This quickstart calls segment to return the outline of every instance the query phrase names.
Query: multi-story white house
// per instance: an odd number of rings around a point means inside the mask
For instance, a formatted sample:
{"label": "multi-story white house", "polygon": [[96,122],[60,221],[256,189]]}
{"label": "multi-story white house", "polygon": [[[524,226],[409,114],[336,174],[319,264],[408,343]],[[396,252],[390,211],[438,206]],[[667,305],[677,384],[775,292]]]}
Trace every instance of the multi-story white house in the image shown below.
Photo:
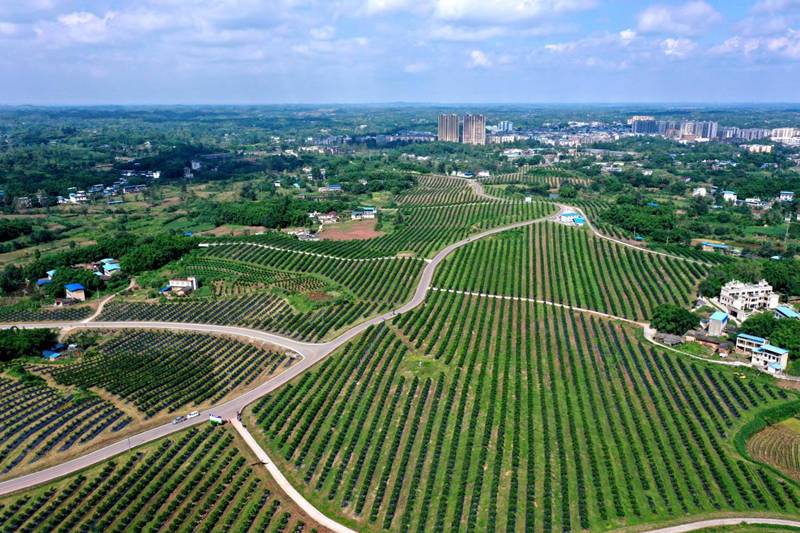
{"label": "multi-story white house", "polygon": [[763,309],[773,309],[779,305],[779,295],[773,292],[772,287],[766,280],[762,280],[755,284],[748,284],[735,280],[724,285],[720,293],[719,302],[728,309],[730,315],[740,320],[746,319],[752,312]]}
{"label": "multi-story white house", "polygon": [[738,197],[736,192],[728,190],[724,190],[722,193],[724,202],[730,202],[734,203],[737,201]]}

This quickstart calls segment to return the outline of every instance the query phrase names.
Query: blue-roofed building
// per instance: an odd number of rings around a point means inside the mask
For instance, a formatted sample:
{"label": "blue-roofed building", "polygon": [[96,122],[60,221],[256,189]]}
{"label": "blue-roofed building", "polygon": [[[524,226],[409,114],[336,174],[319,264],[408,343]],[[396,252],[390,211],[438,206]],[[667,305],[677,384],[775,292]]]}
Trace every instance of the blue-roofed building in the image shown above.
{"label": "blue-roofed building", "polygon": [[768,343],[767,339],[743,333],[737,335],[736,344],[736,350],[742,353],[751,355],[759,348],[767,344]]}
{"label": "blue-roofed building", "polygon": [[658,202],[652,201],[651,201],[646,204],[648,208],[649,207],[654,208],[660,207],[659,206]]}
{"label": "blue-roofed building", "polygon": [[41,278],[36,281],[36,282],[37,287],[41,287],[52,284],[52,279],[48,278]]}
{"label": "blue-roofed building", "polygon": [[71,283],[64,286],[66,294],[66,298],[79,301],[86,301],[85,287],[79,283]]}
{"label": "blue-roofed building", "polygon": [[585,225],[585,218],[581,214],[574,212],[564,212],[559,215],[559,220],[561,223],[579,226]]}
{"label": "blue-roofed building", "polygon": [[721,336],[724,332],[729,320],[729,316],[727,313],[720,311],[716,311],[709,317],[708,330],[709,335],[717,337]]}
{"label": "blue-roofed building", "polygon": [[800,319],[800,314],[792,308],[788,306],[777,306],[773,311],[775,318],[782,319],[782,318],[795,319]]}
{"label": "blue-roofed building", "polygon": [[751,362],[753,366],[774,373],[782,372],[786,369],[788,362],[789,350],[769,344],[765,344],[753,351]]}
{"label": "blue-roofed building", "polygon": [[52,280],[55,275],[56,275],[57,271],[58,270],[54,269],[46,272],[47,278],[51,280]]}
{"label": "blue-roofed building", "polygon": [[116,262],[106,263],[102,265],[103,274],[107,276],[111,276],[119,272],[121,272],[121,268],[120,264]]}
{"label": "blue-roofed building", "polygon": [[702,242],[702,251],[707,252],[725,253],[729,250],[729,246],[723,243]]}

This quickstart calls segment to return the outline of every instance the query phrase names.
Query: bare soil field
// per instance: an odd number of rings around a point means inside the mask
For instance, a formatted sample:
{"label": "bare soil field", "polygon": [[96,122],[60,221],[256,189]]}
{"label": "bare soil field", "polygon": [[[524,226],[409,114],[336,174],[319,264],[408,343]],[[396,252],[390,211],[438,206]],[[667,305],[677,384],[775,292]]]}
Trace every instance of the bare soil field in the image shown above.
{"label": "bare soil field", "polygon": [[323,240],[331,240],[335,241],[348,240],[366,240],[382,236],[385,233],[375,230],[377,220],[371,220],[349,221],[324,227],[320,235]]}

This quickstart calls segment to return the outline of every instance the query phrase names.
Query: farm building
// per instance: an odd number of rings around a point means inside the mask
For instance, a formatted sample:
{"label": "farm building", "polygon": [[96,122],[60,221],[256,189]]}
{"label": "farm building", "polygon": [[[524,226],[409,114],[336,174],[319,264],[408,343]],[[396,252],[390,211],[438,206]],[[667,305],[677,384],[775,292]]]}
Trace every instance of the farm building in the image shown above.
{"label": "farm building", "polygon": [[769,344],[765,344],[754,350],[751,361],[754,366],[764,369],[771,373],[778,373],[784,371],[788,364],[789,350]]}
{"label": "farm building", "polygon": [[581,226],[585,224],[585,218],[578,213],[572,212],[567,212],[559,214],[559,222],[576,226]]}
{"label": "farm building", "polygon": [[745,319],[754,311],[767,308],[772,309],[778,307],[779,299],[779,295],[773,292],[772,287],[765,279],[755,284],[748,284],[735,280],[733,280],[722,287],[719,299],[720,303],[728,309],[729,313],[738,319]]}
{"label": "farm building", "polygon": [[377,215],[378,210],[374,207],[366,207],[362,206],[352,211],[351,216],[351,220],[356,220],[375,219]]}
{"label": "farm building", "polygon": [[728,253],[730,247],[723,243],[703,242],[701,246],[702,251],[706,252],[721,253],[725,254]]}
{"label": "farm building", "polygon": [[309,218],[315,219],[321,224],[331,224],[335,223],[339,221],[338,212],[333,211],[326,213],[320,213],[315,211],[308,214]]}
{"label": "farm building", "polygon": [[729,320],[729,315],[721,311],[716,311],[710,316],[708,324],[708,331],[709,335],[717,337],[721,336],[724,332]]}
{"label": "farm building", "polygon": [[780,318],[796,319],[800,319],[800,314],[792,308],[788,306],[777,306],[773,311],[775,318],[782,319]]}
{"label": "farm building", "polygon": [[[181,296],[198,289],[198,283],[196,277],[189,277],[187,278],[175,278],[169,280],[168,291],[170,291],[177,296]],[[166,292],[162,288],[162,292]]]}
{"label": "farm building", "polygon": [[695,342],[710,349],[715,353],[723,357],[728,356],[733,348],[732,343],[722,340],[718,337],[707,335],[702,331],[694,330],[688,330],[683,338],[683,342]]}
{"label": "farm building", "polygon": [[768,343],[767,339],[760,337],[742,333],[736,336],[736,350],[741,353],[753,355],[752,354],[760,347]]}
{"label": "farm building", "polygon": [[66,299],[69,299],[79,301],[86,301],[85,287],[79,283],[72,283],[70,284],[66,284],[64,287],[66,295]]}

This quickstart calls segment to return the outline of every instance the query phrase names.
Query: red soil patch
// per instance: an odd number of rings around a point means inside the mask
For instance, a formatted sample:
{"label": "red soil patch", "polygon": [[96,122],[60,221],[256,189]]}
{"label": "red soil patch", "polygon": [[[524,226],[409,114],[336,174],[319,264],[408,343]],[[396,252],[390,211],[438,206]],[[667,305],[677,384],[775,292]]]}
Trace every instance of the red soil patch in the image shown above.
{"label": "red soil patch", "polygon": [[323,240],[331,240],[335,241],[348,240],[366,240],[382,236],[385,233],[375,230],[375,226],[378,220],[369,220],[353,221],[324,227],[320,235]]}
{"label": "red soil patch", "polygon": [[329,301],[332,297],[326,293],[321,291],[311,291],[304,294],[312,301],[319,302]]}

